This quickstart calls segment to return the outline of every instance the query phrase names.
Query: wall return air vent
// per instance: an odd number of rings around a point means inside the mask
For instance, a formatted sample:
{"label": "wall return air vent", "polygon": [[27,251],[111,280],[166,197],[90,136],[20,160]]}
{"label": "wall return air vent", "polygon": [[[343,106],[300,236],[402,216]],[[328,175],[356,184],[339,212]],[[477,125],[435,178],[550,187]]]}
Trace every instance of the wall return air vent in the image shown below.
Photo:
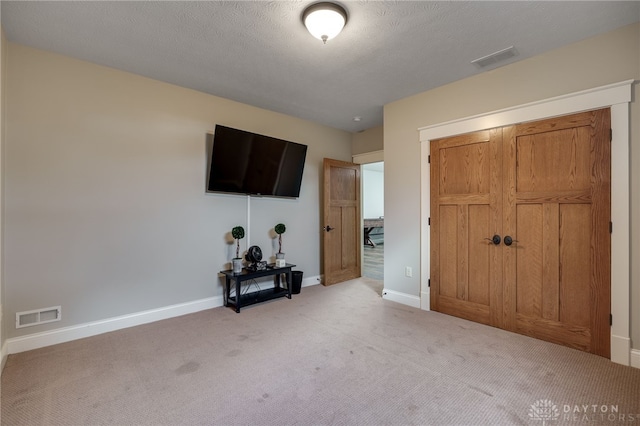
{"label": "wall return air vent", "polygon": [[475,65],[479,68],[483,68],[505,61],[510,58],[517,56],[517,52],[513,46],[511,46],[506,48],[482,57],[470,62]]}
{"label": "wall return air vent", "polygon": [[61,321],[61,306],[57,306],[31,311],[25,311],[16,313],[16,328],[20,328],[58,321]]}

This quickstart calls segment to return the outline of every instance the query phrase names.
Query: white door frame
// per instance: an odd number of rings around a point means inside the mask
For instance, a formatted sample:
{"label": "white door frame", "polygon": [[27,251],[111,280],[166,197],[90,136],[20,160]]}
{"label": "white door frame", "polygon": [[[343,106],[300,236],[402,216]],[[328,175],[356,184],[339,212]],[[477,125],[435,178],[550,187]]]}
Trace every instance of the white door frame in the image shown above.
{"label": "white door frame", "polygon": [[629,114],[633,80],[621,82],[483,114],[419,128],[421,150],[421,308],[429,311],[430,297],[428,282],[430,275],[430,230],[427,224],[430,213],[430,171],[428,161],[430,140],[487,129],[560,116],[585,111],[611,107],[611,125],[613,134],[611,150],[611,198],[613,230],[611,241],[611,312],[614,320],[611,329],[611,361],[625,365],[630,365],[631,355],[630,322],[630,229]]}

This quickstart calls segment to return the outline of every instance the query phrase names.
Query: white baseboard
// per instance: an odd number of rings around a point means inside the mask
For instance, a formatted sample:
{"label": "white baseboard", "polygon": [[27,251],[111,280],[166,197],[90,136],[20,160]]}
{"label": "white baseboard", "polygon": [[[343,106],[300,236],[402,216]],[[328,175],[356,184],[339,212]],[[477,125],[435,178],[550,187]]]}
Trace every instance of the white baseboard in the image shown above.
{"label": "white baseboard", "polygon": [[303,278],[302,285],[302,287],[306,287],[321,284],[322,280],[322,276],[318,275],[320,276],[316,276],[305,278]]}
{"label": "white baseboard", "polygon": [[631,352],[630,359],[631,357],[630,364],[631,366],[636,368],[640,368],[640,350],[636,349],[632,349]]}
{"label": "white baseboard", "polygon": [[[7,353],[7,346],[6,341],[0,339],[0,377],[1,377],[7,358],[8,354]],[[3,312],[3,306],[0,302],[0,336],[4,335],[3,334],[2,324]]]}
{"label": "white baseboard", "polygon": [[382,297],[387,300],[389,300],[417,308],[420,308],[420,297],[407,294],[391,290],[384,288],[382,292]]}
{"label": "white baseboard", "polygon": [[7,339],[5,344],[8,348],[2,354],[12,354],[97,335],[104,333],[135,326],[218,307],[223,305],[223,295],[160,308],[102,320],[23,336]]}
{"label": "white baseboard", "polygon": [[630,365],[631,342],[630,338],[626,337],[619,336],[612,334],[610,342],[611,348],[611,353],[610,357],[611,361],[620,364],[628,366]]}
{"label": "white baseboard", "polygon": [[[2,368],[8,355],[88,337],[104,333],[188,314],[223,306],[224,302],[223,296],[208,298],[126,315],[88,323],[7,339],[2,346]],[[316,285],[321,283],[321,276],[303,277],[302,287]]]}
{"label": "white baseboard", "polygon": [[428,292],[421,292],[420,303],[420,309],[425,310],[429,311],[430,309],[430,293]]}
{"label": "white baseboard", "polygon": [[6,341],[1,345],[0,350],[0,354],[1,358],[0,365],[0,378],[7,360],[8,354],[8,346]]}
{"label": "white baseboard", "polygon": [[[136,313],[88,323],[7,339],[0,348],[0,376],[8,355],[97,335],[104,333],[175,317],[223,306],[223,295]],[[640,350],[630,348],[630,339],[612,336],[611,358],[613,362],[640,368]],[[421,298],[419,297],[383,288],[382,297],[389,300],[417,308],[421,308]],[[302,287],[306,287],[321,284],[322,276],[303,278]]]}

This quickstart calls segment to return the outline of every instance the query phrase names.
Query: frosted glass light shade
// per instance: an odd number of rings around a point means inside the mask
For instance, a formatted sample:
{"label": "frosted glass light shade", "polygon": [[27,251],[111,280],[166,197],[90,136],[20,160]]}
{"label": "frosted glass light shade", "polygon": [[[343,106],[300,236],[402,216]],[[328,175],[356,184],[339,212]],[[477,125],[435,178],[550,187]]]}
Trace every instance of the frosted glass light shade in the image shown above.
{"label": "frosted glass light shade", "polygon": [[336,4],[328,2],[322,2],[311,5],[304,11],[302,19],[306,27],[311,34],[325,43],[339,34],[345,25],[347,20],[346,11],[340,6]]}

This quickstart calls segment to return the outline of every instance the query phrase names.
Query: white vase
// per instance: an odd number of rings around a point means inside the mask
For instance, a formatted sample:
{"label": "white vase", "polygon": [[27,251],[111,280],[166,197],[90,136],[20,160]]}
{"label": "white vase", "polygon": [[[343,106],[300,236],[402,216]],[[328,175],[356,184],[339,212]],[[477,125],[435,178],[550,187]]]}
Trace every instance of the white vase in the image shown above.
{"label": "white vase", "polygon": [[285,257],[285,253],[276,253],[276,257],[275,266],[278,267],[285,267],[286,265]]}
{"label": "white vase", "polygon": [[242,272],[243,265],[242,262],[242,258],[233,258],[232,261],[232,269],[233,273],[238,273]]}

